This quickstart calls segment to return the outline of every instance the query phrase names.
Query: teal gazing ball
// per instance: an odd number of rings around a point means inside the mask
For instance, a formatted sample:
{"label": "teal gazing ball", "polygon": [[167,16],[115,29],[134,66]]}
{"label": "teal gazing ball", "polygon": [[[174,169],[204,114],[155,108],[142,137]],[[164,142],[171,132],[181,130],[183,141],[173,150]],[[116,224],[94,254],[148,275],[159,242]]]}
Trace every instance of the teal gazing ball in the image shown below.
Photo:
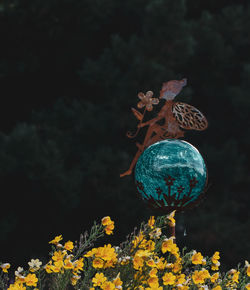
{"label": "teal gazing ball", "polygon": [[199,151],[192,145],[186,141],[175,139],[166,139],[150,146],[142,153],[137,162],[135,170],[135,182],[139,193],[148,206],[167,212],[173,210],[181,211],[197,204],[205,190],[207,183],[207,171],[205,163]]}

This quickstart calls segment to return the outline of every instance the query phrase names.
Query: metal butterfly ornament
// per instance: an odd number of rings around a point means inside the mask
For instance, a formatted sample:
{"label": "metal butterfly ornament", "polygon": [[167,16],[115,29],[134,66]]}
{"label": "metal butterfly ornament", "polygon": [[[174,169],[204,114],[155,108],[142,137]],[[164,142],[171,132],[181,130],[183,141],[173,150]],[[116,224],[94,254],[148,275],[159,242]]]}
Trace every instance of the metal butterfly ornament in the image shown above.
{"label": "metal butterfly ornament", "polygon": [[[145,94],[140,92],[138,96],[140,100],[137,106],[140,109],[145,108],[142,113],[132,107],[132,112],[139,121],[137,127],[137,131],[133,134],[130,132],[126,133],[128,138],[135,138],[142,127],[148,126],[148,128],[144,140],[142,144],[136,143],[138,150],[133,159],[128,170],[119,175],[123,177],[132,173],[138,159],[145,149],[156,142],[168,139],[176,139],[184,137],[185,130],[196,130],[201,131],[207,129],[208,123],[204,115],[196,108],[188,104],[174,101],[175,97],[179,94],[182,89],[187,83],[187,79],[173,80],[163,83],[159,98],[153,98],[153,92],[149,91]],[[153,111],[153,105],[157,105],[159,103],[159,99],[164,99],[165,103],[156,117],[143,123],[146,111]],[[164,125],[161,125],[157,122],[164,120]]]}

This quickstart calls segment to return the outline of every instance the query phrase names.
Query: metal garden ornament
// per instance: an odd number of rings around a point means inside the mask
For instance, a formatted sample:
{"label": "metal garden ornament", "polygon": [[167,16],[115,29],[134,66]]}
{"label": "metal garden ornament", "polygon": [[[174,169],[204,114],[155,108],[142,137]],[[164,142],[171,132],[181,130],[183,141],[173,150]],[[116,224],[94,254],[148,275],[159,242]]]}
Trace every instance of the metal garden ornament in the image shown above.
{"label": "metal garden ornament", "polygon": [[[142,127],[149,126],[142,144],[136,143],[138,149],[130,165],[129,169],[120,175],[121,178],[132,173],[135,166],[135,180],[137,189],[141,196],[148,206],[158,210],[168,212],[172,210],[182,211],[187,208],[191,207],[199,201],[206,188],[207,182],[207,171],[205,163],[200,153],[194,146],[187,142],[178,138],[184,137],[185,130],[196,130],[201,131],[207,129],[208,123],[204,115],[196,108],[188,104],[173,101],[187,83],[186,79],[180,80],[172,80],[164,83],[160,92],[159,98],[153,98],[153,92],[149,91],[145,94],[141,92],[138,95],[140,100],[137,106],[140,109],[145,109],[141,112],[132,107],[132,112],[139,121],[136,132],[133,134],[130,132],[126,133],[128,138],[135,138]],[[155,118],[144,122],[145,112],[153,110],[153,105],[158,105],[161,99],[166,101]]]}

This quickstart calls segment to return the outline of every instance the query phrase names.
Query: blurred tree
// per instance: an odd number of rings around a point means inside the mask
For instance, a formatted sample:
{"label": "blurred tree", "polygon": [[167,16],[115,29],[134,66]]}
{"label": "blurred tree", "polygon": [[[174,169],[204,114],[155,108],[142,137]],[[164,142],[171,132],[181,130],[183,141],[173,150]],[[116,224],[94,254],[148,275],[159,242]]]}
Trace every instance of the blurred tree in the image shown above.
{"label": "blurred tree", "polygon": [[[137,197],[132,177],[120,179],[118,174],[128,167],[136,148],[125,136],[127,130],[135,128],[136,121],[128,110],[137,103],[137,92],[153,90],[157,98],[162,82],[172,79],[188,78],[188,85],[178,97],[182,101],[190,103],[200,109],[208,117],[209,129],[203,132],[186,133],[186,139],[199,149],[207,162],[211,186],[206,199],[198,209],[179,215],[178,242],[210,254],[217,249],[224,253],[222,261],[228,267],[249,258],[249,213],[248,209],[250,181],[249,174],[250,167],[248,114],[250,104],[248,96],[250,67],[249,50],[250,9],[245,5],[232,5],[224,7],[213,0],[205,12],[199,3],[197,10],[192,12],[192,1],[149,0],[107,1],[39,1],[18,0],[4,2],[4,6],[0,12],[0,30],[3,40],[0,49],[0,79],[2,99],[1,110],[2,129],[6,132],[0,134],[0,184],[6,200],[1,210],[0,229],[3,234],[0,242],[7,250],[1,257],[19,266],[26,259],[47,253],[47,242],[58,234],[65,234],[66,238],[77,239],[80,232],[92,224],[93,219],[98,219],[105,215],[111,215],[119,226],[114,240],[117,244],[141,220],[152,214]],[[188,235],[184,237],[183,232],[186,227]],[[15,126],[17,120],[22,121]]]}

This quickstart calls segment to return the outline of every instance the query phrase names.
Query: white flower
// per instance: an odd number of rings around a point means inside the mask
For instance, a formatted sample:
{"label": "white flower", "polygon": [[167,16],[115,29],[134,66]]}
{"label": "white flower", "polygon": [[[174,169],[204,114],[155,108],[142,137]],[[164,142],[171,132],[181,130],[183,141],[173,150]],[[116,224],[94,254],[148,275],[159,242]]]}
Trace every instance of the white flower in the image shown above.
{"label": "white flower", "polygon": [[10,267],[10,264],[8,263],[3,263],[5,264],[1,264],[0,267],[4,269],[5,268]]}
{"label": "white flower", "polygon": [[18,267],[16,272],[15,270],[15,276],[19,277],[20,278],[25,278],[25,277],[21,275],[21,271],[22,272],[25,270],[21,267],[19,267]]}
{"label": "white flower", "polygon": [[174,240],[175,238],[176,237],[172,236],[170,238],[166,238],[162,241]]}
{"label": "white flower", "polygon": [[118,258],[118,262],[121,263],[122,262],[126,262],[132,258],[129,256],[124,256],[126,257],[122,257]]}
{"label": "white flower", "polygon": [[31,259],[30,263],[29,261],[28,264],[32,270],[33,269],[35,271],[39,269],[42,264],[42,262],[38,259],[33,260],[35,259]]}
{"label": "white flower", "polygon": [[120,247],[118,246],[113,247],[115,248],[116,253],[120,253],[122,251]]}
{"label": "white flower", "polygon": [[25,270],[21,267],[18,267],[17,270],[19,273],[23,272]]}

